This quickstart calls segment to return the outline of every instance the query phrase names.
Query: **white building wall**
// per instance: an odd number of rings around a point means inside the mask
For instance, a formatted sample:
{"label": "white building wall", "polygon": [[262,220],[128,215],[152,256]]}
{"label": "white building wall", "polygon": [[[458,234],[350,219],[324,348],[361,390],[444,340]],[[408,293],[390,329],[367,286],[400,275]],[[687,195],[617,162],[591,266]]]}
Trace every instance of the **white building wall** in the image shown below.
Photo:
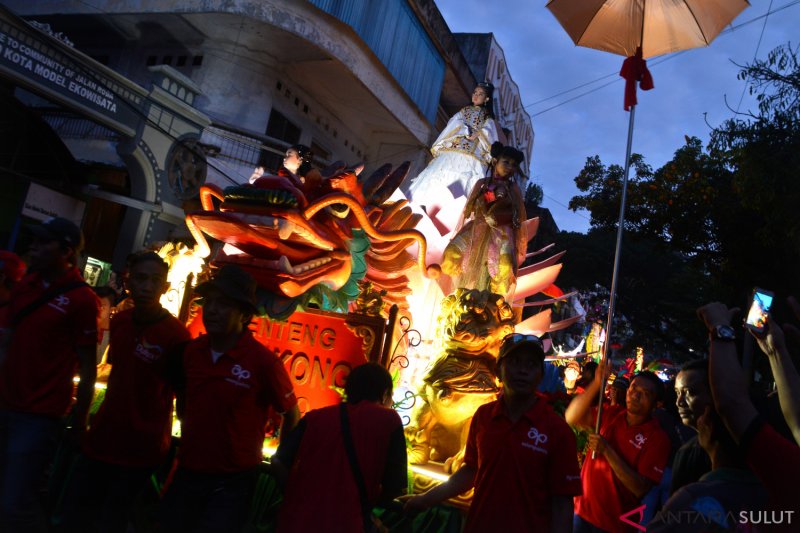
{"label": "white building wall", "polygon": [[533,149],[534,133],[531,118],[523,106],[518,85],[513,80],[508,70],[503,50],[492,35],[491,45],[488,57],[487,78],[495,87],[495,94],[500,96],[496,101],[495,113],[497,122],[501,128],[509,130],[507,143],[520,149],[525,155],[526,160],[523,170],[526,175],[530,175],[530,163]]}

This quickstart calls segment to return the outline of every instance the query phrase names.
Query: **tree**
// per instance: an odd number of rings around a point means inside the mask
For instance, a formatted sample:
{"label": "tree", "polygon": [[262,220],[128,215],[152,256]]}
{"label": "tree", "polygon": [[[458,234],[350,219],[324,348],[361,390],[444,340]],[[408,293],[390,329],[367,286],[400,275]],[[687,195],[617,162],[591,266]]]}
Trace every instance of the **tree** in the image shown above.
{"label": "tree", "polygon": [[[681,254],[670,250],[654,239],[631,234],[623,240],[622,261],[618,283],[617,316],[624,315],[633,326],[632,332],[622,352],[632,351],[635,346],[643,346],[646,353],[669,354],[676,360],[687,360],[690,356],[690,351],[703,349],[707,333],[699,327],[694,310],[704,302],[704,291],[685,290],[689,287],[702,287],[704,275]],[[559,284],[565,288],[591,289],[598,283],[608,289],[610,285],[616,230],[596,228],[586,234],[561,232],[556,241],[559,247],[568,250],[559,279]],[[612,331],[612,343],[621,340],[616,323]]]}
{"label": "tree", "polygon": [[[759,103],[759,110],[735,116],[714,130],[707,150],[696,137],[686,137],[686,142],[664,166],[653,172],[639,153],[632,156],[632,175],[629,182],[621,276],[623,280],[618,293],[621,307],[626,299],[638,309],[624,311],[643,331],[652,327],[652,321],[669,314],[688,326],[689,321],[677,317],[693,315],[692,301],[699,303],[713,299],[744,304],[753,285],[774,289],[780,294],[800,294],[800,216],[796,215],[800,199],[800,180],[796,179],[800,163],[800,70],[796,51],[787,45],[771,52],[767,59],[743,68],[740,78],[747,79]],[[612,232],[616,230],[623,169],[617,165],[605,166],[597,156],[590,157],[575,181],[581,193],[569,202],[573,210],[584,208],[590,212],[592,231]],[[636,262],[642,252],[648,254],[651,262],[666,262],[672,272],[660,279],[647,273],[650,265]],[[634,281],[638,279],[642,284],[637,288],[662,307],[653,308],[648,301],[638,301]],[[602,283],[610,284],[610,273]]]}
{"label": "tree", "polygon": [[540,206],[543,199],[543,190],[541,185],[533,183],[529,183],[525,191],[524,200],[526,207],[536,207]]}
{"label": "tree", "polygon": [[[654,172],[641,155],[633,154],[631,159],[634,172],[628,183],[628,204],[625,221],[625,233],[670,245],[671,250],[681,253],[699,268],[709,270],[719,263],[716,211],[729,208],[726,198],[730,195],[732,176],[721,161],[703,152],[702,142],[696,137],[687,137],[685,145],[676,151],[672,160]],[[575,180],[579,189],[588,194],[573,197],[568,206],[572,209],[584,208],[590,211],[592,228],[615,230],[617,225],[623,169],[618,165],[604,166],[598,156],[588,158],[584,168]]]}
{"label": "tree", "polygon": [[722,250],[726,258],[721,274],[731,284],[742,286],[757,284],[772,288],[781,293],[800,294],[800,217],[797,213],[800,202],[800,181],[797,176],[800,165],[800,63],[797,56],[798,51],[787,44],[773,49],[765,60],[758,60],[742,69],[738,78],[748,80],[751,94],[757,94],[758,111],[739,114],[726,121],[711,133],[710,153],[733,171],[732,188],[748,226],[738,234],[731,232],[735,224],[722,228],[726,233]]}

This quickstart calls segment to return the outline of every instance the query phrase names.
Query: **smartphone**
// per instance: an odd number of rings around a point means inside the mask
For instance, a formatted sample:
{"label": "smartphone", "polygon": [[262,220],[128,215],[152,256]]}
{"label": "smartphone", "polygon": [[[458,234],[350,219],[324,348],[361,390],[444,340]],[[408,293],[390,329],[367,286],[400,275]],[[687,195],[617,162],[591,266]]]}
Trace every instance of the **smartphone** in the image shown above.
{"label": "smartphone", "polygon": [[769,291],[758,288],[754,288],[751,304],[745,322],[746,327],[755,334],[760,335],[764,333],[767,327],[768,315],[770,311],[774,297],[774,293]]}

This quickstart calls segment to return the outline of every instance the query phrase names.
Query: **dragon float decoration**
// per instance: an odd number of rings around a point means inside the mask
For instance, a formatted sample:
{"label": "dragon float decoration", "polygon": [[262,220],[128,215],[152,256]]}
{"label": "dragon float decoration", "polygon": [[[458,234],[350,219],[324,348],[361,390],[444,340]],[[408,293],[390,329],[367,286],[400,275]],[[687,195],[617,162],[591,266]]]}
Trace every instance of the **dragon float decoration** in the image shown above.
{"label": "dragon float decoration", "polygon": [[[412,315],[427,327],[427,369],[414,380],[405,364],[396,365],[407,389],[419,399],[407,427],[411,463],[446,462],[446,471],[459,466],[470,418],[479,405],[492,400],[498,391],[492,370],[501,338],[514,331],[539,335],[567,327],[581,317],[552,323],[548,304],[567,297],[553,285],[561,269],[562,252],[519,270],[515,290],[507,300],[501,295],[464,288],[450,288],[451,282],[438,265],[457,221],[440,218],[433,224],[427,214],[411,206],[398,189],[410,169],[407,162],[394,169],[387,164],[366,178],[359,177],[363,167],[349,167],[339,161],[306,180],[301,188],[286,175],[261,176],[249,184],[220,188],[211,184],[200,187],[201,210],[186,214],[186,224],[197,242],[197,254],[211,260],[211,265],[236,264],[252,274],[259,285],[261,311],[275,320],[287,320],[295,311],[312,308],[343,313],[350,311],[386,317],[391,306],[396,305],[407,324]],[[538,218],[523,221],[529,240],[538,230]],[[523,307],[535,304],[543,310],[522,321]],[[526,297],[543,292],[551,298],[527,305]],[[520,257],[520,263],[549,251],[552,245]],[[435,292],[434,298],[416,299],[417,294]],[[414,349],[406,340],[405,349]]]}
{"label": "dragon float decoration", "polygon": [[[359,282],[366,280],[380,293],[386,306],[397,305],[403,311],[408,312],[409,279],[404,273],[416,265],[427,275],[436,276],[438,267],[425,265],[426,238],[414,228],[419,219],[403,200],[387,202],[388,198],[406,176],[410,164],[405,163],[393,171],[391,165],[384,165],[364,181],[357,180],[362,167],[348,168],[342,163],[336,163],[321,172],[314,190],[301,191],[285,176],[262,176],[251,185],[232,186],[223,190],[211,184],[199,189],[203,210],[187,214],[186,223],[204,258],[212,254],[207,235],[225,244],[213,259],[213,265],[235,264],[252,274],[265,294],[264,309],[273,318],[286,318],[299,307],[314,307],[333,311],[346,312],[350,303],[359,296]],[[415,242],[421,252],[416,259],[406,250]]]}

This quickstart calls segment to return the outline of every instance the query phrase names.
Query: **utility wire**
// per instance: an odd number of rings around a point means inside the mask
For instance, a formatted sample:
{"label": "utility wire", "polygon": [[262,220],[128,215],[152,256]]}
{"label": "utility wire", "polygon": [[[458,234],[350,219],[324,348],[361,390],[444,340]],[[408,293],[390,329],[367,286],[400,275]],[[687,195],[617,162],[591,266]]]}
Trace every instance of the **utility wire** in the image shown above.
{"label": "utility wire", "polygon": [[[764,21],[753,58],[753,62],[755,62],[757,58],[760,47],[764,34],[769,16],[765,16]],[[738,114],[746,91],[748,86],[745,82],[739,101],[736,108],[736,113]],[[767,11],[767,15],[770,13],[772,6],[773,0],[771,0]]]}
{"label": "utility wire", "polygon": [[[766,18],[771,14],[776,13],[793,6],[800,4],[800,0],[794,0],[773,10],[771,9],[772,1],[771,0],[770,7],[765,14],[758,16],[734,26],[730,26],[718,34],[721,35],[731,33],[741,28],[750,24]],[[534,102],[523,107],[525,109],[569,93],[579,89],[618,75],[617,71],[589,81]],[[532,117],[535,117],[597,91],[621,80],[618,76],[613,81],[594,88],[546,109],[533,114]],[[660,57],[652,62],[650,66],[654,67],[664,62],[672,59],[686,52],[686,50]],[[759,46],[761,41],[759,37]]]}
{"label": "utility wire", "polygon": [[548,199],[552,202],[565,209],[571,211],[575,214],[591,222],[591,218],[585,215],[581,212],[576,210],[574,211],[570,209],[568,205],[566,205],[560,201],[549,195],[543,193],[543,196]]}

